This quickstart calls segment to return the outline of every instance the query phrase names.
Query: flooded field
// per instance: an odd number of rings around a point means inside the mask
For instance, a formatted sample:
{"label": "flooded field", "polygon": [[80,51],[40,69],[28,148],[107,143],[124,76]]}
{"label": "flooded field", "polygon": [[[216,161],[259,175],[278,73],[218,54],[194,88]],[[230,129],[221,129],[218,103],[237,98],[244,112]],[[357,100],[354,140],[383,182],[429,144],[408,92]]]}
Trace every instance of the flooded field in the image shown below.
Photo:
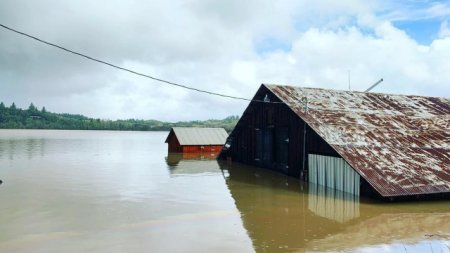
{"label": "flooded field", "polygon": [[386,203],[355,199],[351,196],[325,188],[301,183],[297,180],[263,170],[214,160],[209,156],[198,157],[167,154],[166,132],[59,131],[47,130],[0,130],[0,179],[4,181],[0,186],[0,252],[197,252],[450,252],[450,201]]}

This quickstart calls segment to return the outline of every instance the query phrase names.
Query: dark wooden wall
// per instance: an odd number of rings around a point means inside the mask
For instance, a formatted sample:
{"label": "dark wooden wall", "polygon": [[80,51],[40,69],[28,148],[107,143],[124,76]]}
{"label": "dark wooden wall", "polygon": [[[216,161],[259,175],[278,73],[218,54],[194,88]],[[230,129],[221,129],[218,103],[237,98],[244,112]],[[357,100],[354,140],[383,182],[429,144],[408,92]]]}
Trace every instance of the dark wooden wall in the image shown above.
{"label": "dark wooden wall", "polygon": [[[285,104],[281,103],[273,103],[251,102],[245,111],[240,120],[231,134],[229,140],[231,144],[230,148],[221,153],[221,158],[228,159],[250,165],[261,167],[278,171],[298,178],[306,176],[306,171],[308,166],[307,159],[309,153],[333,156],[340,156],[298,116]],[[266,88],[262,85],[254,97],[254,100],[262,100],[267,96],[271,102],[282,102]],[[306,128],[306,138],[304,138],[304,131]],[[286,141],[286,133],[288,137],[288,141]]]}
{"label": "dark wooden wall", "polygon": [[181,147],[179,142],[176,136],[173,131],[171,131],[167,139],[168,147],[168,152],[171,153],[181,153],[182,151],[182,147]]}

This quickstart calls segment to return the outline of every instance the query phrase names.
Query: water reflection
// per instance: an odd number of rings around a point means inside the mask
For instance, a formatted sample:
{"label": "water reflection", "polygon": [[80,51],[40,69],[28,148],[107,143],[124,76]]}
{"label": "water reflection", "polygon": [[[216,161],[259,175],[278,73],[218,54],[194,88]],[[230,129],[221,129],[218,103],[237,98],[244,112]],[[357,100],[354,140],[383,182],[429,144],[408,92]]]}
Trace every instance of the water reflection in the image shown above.
{"label": "water reflection", "polygon": [[[381,213],[373,217],[367,218],[346,227],[340,233],[334,234],[312,241],[308,246],[311,248],[322,251],[330,251],[352,249],[371,248],[379,248],[382,244],[385,248],[387,244],[401,244],[410,248],[418,248],[424,245],[431,245],[432,248],[441,248],[436,252],[447,252],[446,243],[450,242],[450,215],[447,213]],[[430,247],[428,250],[420,252],[432,252]]]}
{"label": "water reflection", "polygon": [[203,154],[198,157],[168,154],[164,140],[168,133],[83,131],[0,131],[0,178],[5,182],[0,187],[0,252],[209,252],[362,252],[449,252],[450,220],[450,201],[430,202],[381,203],[355,199],[347,195],[318,186],[304,184],[295,179],[260,169],[217,161]]}
{"label": "water reflection", "polygon": [[[47,144],[45,139],[12,139],[6,140],[0,139],[0,158],[6,157],[10,160],[13,160],[18,154],[28,159],[32,159],[35,156],[43,156],[45,152],[46,144]],[[20,150],[20,152],[16,151]]]}
{"label": "water reflection", "polygon": [[317,215],[331,220],[343,223],[359,217],[360,216],[359,203],[359,196],[354,195],[330,188],[327,188],[320,185],[314,184],[308,184],[308,209]]}
{"label": "water reflection", "polygon": [[[0,165],[0,177],[4,182],[0,187],[0,252],[16,253],[21,252],[109,252],[253,252],[251,242],[244,229],[238,212],[226,186],[220,169],[215,160],[187,162],[170,158],[178,168],[170,168],[165,161],[167,147],[164,140],[168,133],[93,131],[46,131],[24,130],[0,130],[1,150]],[[197,167],[202,169],[193,172]]]}
{"label": "water reflection", "polygon": [[[283,252],[336,251],[357,251],[382,252],[387,250],[391,252],[405,252],[405,248],[413,251],[419,248],[424,252],[449,252],[447,245],[450,240],[450,206],[448,201],[407,203],[379,203],[357,198],[352,195],[347,194],[317,185],[311,185],[307,186],[295,180],[267,171],[234,164],[220,163],[221,168],[227,172],[226,183],[238,209],[241,213],[244,226],[252,240],[256,252]],[[423,245],[427,245],[428,249],[424,251]]]}
{"label": "water reflection", "polygon": [[217,153],[169,153],[165,159],[169,169],[169,171],[172,176],[195,175],[205,175],[211,173],[216,174],[221,172],[220,168],[216,159]]}

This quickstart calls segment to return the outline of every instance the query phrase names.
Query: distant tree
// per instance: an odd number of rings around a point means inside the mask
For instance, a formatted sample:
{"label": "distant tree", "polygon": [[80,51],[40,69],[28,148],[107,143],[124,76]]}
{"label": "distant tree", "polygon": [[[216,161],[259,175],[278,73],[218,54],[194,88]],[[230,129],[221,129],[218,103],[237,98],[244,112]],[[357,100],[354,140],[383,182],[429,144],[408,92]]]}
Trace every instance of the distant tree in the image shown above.
{"label": "distant tree", "polygon": [[35,104],[31,103],[28,108],[28,111],[33,112],[37,111],[37,108],[33,105]]}
{"label": "distant tree", "polygon": [[221,120],[213,119],[202,121],[197,120],[172,123],[173,122],[165,122],[154,120],[141,120],[137,119],[117,120],[106,120],[90,118],[79,114],[56,113],[48,112],[44,107],[39,111],[32,102],[26,111],[19,108],[13,103],[9,108],[5,107],[4,103],[0,103],[0,128],[21,128],[44,129],[86,129],[111,130],[158,131],[164,130],[167,131],[172,127],[176,126],[209,127],[224,127],[229,132],[234,128],[239,118],[238,116],[230,116]]}

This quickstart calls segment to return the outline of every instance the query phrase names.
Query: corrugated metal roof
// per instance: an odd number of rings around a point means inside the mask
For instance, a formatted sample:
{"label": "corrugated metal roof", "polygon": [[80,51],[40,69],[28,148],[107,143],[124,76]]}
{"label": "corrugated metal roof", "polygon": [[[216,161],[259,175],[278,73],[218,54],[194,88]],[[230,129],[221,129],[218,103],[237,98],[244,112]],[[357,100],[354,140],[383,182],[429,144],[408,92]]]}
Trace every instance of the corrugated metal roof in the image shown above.
{"label": "corrugated metal roof", "polygon": [[[383,196],[417,195],[444,192],[450,192],[450,99],[435,97],[412,96],[343,91],[288,86],[264,85],[283,101],[329,144],[365,179]],[[307,97],[308,109],[306,113],[303,105],[300,101],[303,97]]]}
{"label": "corrugated metal roof", "polygon": [[224,128],[208,128],[186,127],[173,127],[172,129],[178,140],[181,145],[224,145],[228,136],[228,135]]}

